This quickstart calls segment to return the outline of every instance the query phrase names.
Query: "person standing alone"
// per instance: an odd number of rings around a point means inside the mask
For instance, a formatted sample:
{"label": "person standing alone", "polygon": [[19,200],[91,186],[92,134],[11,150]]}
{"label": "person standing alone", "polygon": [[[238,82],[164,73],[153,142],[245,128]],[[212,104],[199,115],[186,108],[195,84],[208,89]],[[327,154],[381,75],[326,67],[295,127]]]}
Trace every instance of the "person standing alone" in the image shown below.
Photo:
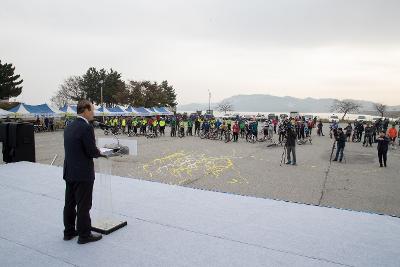
{"label": "person standing alone", "polygon": [[[288,127],[286,134],[286,144],[285,144],[287,152],[287,160],[286,164],[290,165],[288,164],[296,165],[296,152],[295,148],[296,144],[296,139],[297,135],[291,124]],[[292,160],[291,157],[291,153],[292,155]]]}
{"label": "person standing alone", "polygon": [[387,165],[387,156],[388,148],[389,144],[391,141],[386,135],[385,131],[381,131],[379,137],[377,138],[378,146],[377,146],[379,162],[380,163],[380,167],[386,167]]}
{"label": "person standing alone", "polygon": [[[100,240],[103,236],[91,233],[91,224],[90,211],[92,204],[92,200],[93,186],[95,178],[94,165],[93,159],[102,156],[96,145],[94,131],[93,127],[88,122],[93,120],[94,112],[94,106],[88,100],[80,100],[77,106],[77,117],[64,131],[64,144],[65,156],[63,172],[63,178],[66,184],[65,197],[65,204],[63,214],[64,228],[64,240],[70,240],[79,235],[78,244],[83,244]],[[76,221],[76,231],[75,228],[75,219]]]}
{"label": "person standing alone", "polygon": [[337,143],[337,150],[335,159],[332,161],[338,161],[339,158],[339,163],[340,161],[341,163],[344,156],[344,150],[346,141],[346,137],[344,133],[342,128],[338,128],[337,135],[335,138],[335,139]]}
{"label": "person standing alone", "polygon": [[240,130],[239,127],[238,121],[236,121],[233,126],[233,141],[236,142],[238,141],[239,131]]}

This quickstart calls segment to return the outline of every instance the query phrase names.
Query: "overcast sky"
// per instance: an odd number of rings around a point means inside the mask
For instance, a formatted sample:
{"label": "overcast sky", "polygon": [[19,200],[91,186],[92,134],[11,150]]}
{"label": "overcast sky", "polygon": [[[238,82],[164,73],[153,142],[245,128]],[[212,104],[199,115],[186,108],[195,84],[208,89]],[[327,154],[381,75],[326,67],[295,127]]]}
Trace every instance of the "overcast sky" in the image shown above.
{"label": "overcast sky", "polygon": [[0,60],[14,64],[17,72],[24,78],[23,93],[17,100],[35,104],[48,102],[65,78],[72,75],[81,75],[91,66],[98,68],[112,68],[122,73],[124,79],[161,81],[166,79],[175,87],[180,105],[195,102],[208,102],[208,88],[212,93],[212,101],[216,102],[233,95],[261,93],[283,96],[324,98],[325,97],[365,99],[397,106],[400,102],[400,1],[394,0],[204,0],[197,1],[183,0],[143,0],[109,1],[91,0],[67,1],[47,0],[39,1],[0,0]]}

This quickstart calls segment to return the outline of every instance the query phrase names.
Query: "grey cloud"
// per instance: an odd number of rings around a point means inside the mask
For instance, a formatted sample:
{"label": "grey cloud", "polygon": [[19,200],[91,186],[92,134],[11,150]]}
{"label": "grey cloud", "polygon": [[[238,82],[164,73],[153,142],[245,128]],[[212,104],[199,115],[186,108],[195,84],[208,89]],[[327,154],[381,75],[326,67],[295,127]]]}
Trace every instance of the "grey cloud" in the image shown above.
{"label": "grey cloud", "polygon": [[0,14],[3,25],[11,25],[18,21],[22,21],[27,29],[46,28],[50,31],[61,32],[72,35],[81,34],[110,36],[122,40],[128,40],[132,38],[154,39],[163,38],[171,39],[210,40],[221,42],[245,43],[263,45],[279,44],[291,46],[308,45],[320,45],[336,43],[368,43],[375,44],[400,43],[400,15],[400,1],[392,0],[292,0],[266,1],[259,0],[247,1],[241,0],[163,1],[56,1],[49,0],[45,1],[6,1]]}

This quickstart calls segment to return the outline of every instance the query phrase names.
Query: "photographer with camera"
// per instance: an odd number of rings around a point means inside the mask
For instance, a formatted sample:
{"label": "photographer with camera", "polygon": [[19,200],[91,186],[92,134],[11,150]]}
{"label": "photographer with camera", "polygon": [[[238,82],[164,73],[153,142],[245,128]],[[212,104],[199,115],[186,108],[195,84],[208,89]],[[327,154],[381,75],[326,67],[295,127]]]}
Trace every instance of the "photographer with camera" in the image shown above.
{"label": "photographer with camera", "polygon": [[279,136],[279,143],[282,144],[285,138],[285,135],[288,121],[286,120],[282,120],[279,124],[278,128]]}
{"label": "photographer with camera", "polygon": [[[286,133],[286,140],[285,147],[287,150],[287,160],[286,164],[289,165],[289,164],[296,165],[296,149],[295,151],[296,141],[297,135],[294,129],[293,130],[293,125],[289,123],[287,126]],[[291,159],[291,153],[292,154],[293,162]]]}
{"label": "photographer with camera", "polygon": [[368,122],[364,130],[365,131],[364,138],[363,146],[364,146],[368,147],[368,143],[372,148],[372,140],[373,130],[369,123]]}
{"label": "photographer with camera", "polygon": [[351,135],[353,131],[353,127],[352,127],[351,123],[347,123],[349,124],[345,127],[346,133],[347,142],[350,142],[351,138]]}
{"label": "photographer with camera", "polygon": [[317,132],[318,136],[322,136],[320,135],[324,136],[323,129],[323,124],[321,120],[320,120],[317,125]]}
{"label": "photographer with camera", "polygon": [[386,132],[382,130],[380,133],[379,137],[377,138],[378,146],[377,145],[379,164],[380,162],[380,167],[387,167],[387,155],[389,144],[391,141],[389,137],[387,135],[386,137]]}
{"label": "photographer with camera", "polygon": [[344,150],[346,141],[346,137],[344,133],[342,128],[338,128],[337,130],[337,134],[335,137],[335,141],[337,144],[337,150],[335,158],[333,161],[337,161],[342,162],[342,160],[344,156]]}

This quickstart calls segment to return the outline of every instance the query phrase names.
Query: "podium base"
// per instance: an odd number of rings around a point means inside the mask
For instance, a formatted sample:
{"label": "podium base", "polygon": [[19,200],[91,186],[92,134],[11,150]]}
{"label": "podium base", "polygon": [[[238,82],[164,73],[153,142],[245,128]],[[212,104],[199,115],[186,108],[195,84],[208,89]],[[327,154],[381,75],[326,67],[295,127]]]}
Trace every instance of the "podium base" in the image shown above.
{"label": "podium base", "polygon": [[119,221],[109,220],[107,221],[98,221],[92,224],[91,230],[95,232],[107,235],[127,225],[127,221]]}

